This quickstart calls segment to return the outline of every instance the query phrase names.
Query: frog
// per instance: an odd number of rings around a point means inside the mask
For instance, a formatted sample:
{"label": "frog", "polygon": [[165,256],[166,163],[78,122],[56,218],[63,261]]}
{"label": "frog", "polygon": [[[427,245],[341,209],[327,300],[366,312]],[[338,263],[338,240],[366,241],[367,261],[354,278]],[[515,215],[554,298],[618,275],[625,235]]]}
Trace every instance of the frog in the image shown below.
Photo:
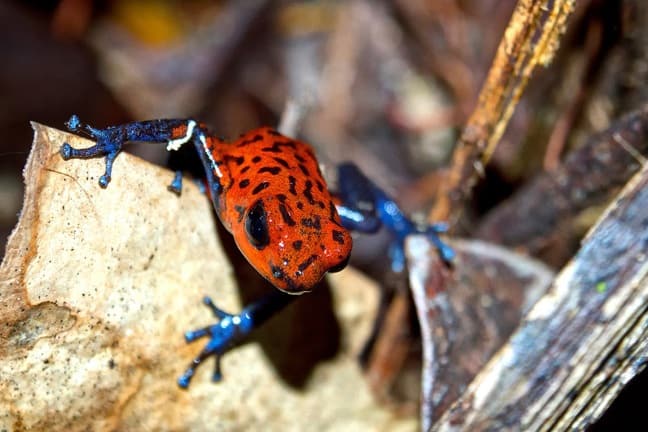
{"label": "frog", "polygon": [[[190,343],[207,336],[209,340],[176,382],[182,388],[187,388],[198,367],[209,357],[216,358],[212,381],[222,380],[221,359],[227,351],[245,339],[251,332],[302,294],[312,291],[325,274],[339,271],[347,267],[353,246],[351,231],[372,234],[385,227],[392,236],[389,256],[393,272],[403,272],[406,267],[404,244],[407,235],[423,234],[433,243],[443,261],[450,263],[456,254],[439,236],[448,230],[446,224],[419,225],[407,216],[393,199],[360,171],[355,164],[347,162],[337,165],[337,184],[334,191],[329,188],[313,148],[306,142],[286,136],[270,126],[260,127],[247,132],[230,142],[218,137],[204,123],[194,119],[162,119],[138,121],[99,129],[81,122],[75,114],[65,124],[71,132],[88,136],[96,143],[88,148],[75,148],[65,142],[58,151],[64,160],[105,157],[105,171],[98,180],[100,188],[108,188],[112,177],[112,168],[117,156],[128,142],[165,143],[168,151],[175,151],[186,145],[193,145],[203,167],[206,192],[221,223],[232,235],[239,250],[254,269],[278,290],[246,306],[237,315],[218,308],[209,296],[202,300],[217,319],[216,323],[200,329],[185,332],[185,340]],[[183,175],[178,171],[168,189],[181,194]]]}

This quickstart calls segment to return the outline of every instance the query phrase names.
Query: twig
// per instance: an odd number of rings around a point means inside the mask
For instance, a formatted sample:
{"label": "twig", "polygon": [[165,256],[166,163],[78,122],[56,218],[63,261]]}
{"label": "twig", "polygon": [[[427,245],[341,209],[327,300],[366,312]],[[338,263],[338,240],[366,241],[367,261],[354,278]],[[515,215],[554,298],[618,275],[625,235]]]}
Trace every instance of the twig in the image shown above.
{"label": "twig", "polygon": [[451,216],[458,217],[457,209],[465,200],[476,181],[475,168],[488,161],[510,118],[533,72],[538,65],[549,65],[558,47],[560,38],[566,26],[566,21],[574,7],[574,0],[520,0],[509,23],[499,47],[485,83],[480,94],[477,106],[468,121],[454,153],[450,172],[447,180],[443,185],[436,205],[430,214],[430,220],[448,220]]}

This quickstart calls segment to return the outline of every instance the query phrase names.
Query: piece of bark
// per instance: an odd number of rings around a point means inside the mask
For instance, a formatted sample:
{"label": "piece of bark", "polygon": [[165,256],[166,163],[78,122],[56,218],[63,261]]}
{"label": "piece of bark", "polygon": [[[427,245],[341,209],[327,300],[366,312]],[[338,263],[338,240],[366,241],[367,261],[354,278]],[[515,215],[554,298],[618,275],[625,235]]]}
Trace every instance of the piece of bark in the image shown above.
{"label": "piece of bark", "polygon": [[604,131],[590,138],[584,145],[570,153],[564,162],[554,171],[541,174],[522,188],[508,200],[487,215],[476,232],[478,238],[510,247],[541,258],[546,262],[560,267],[572,256],[578,240],[583,234],[580,215],[587,209],[599,207],[608,203],[618,191],[641,167],[641,159],[648,156],[648,105],[619,119]]}
{"label": "piece of bark", "polygon": [[334,359],[316,367],[300,391],[283,383],[256,342],[234,349],[223,358],[223,382],[212,384],[213,360],[200,367],[188,390],[180,390],[175,382],[204,343],[185,344],[182,331],[202,327],[216,320],[200,301],[207,293],[225,310],[238,311],[240,306],[231,267],[218,242],[210,202],[188,181],[179,197],[165,189],[174,174],[124,153],[117,158],[111,184],[104,191],[96,181],[103,172],[103,158],[63,161],[57,151],[64,140],[76,147],[88,147],[91,141],[35,124],[35,141],[25,169],[26,195],[21,217],[9,241],[0,274],[0,430],[305,430],[338,430],[347,428],[389,430],[398,426],[410,431],[417,425],[414,418],[399,419],[375,403],[355,358],[371,328],[379,294],[371,282],[349,270],[330,278],[334,305],[341,327],[340,351]]}
{"label": "piece of bark", "polygon": [[420,323],[423,348],[423,370],[421,408],[421,419],[423,430],[427,430],[434,420],[438,419],[463,392],[470,382],[491,357],[505,342],[521,321],[522,317],[550,285],[554,275],[546,266],[534,260],[514,253],[499,246],[477,241],[456,241],[451,244],[457,253],[451,272],[440,260],[437,251],[424,236],[412,236],[407,243],[408,264],[410,271],[410,282]]}
{"label": "piece of bark", "polygon": [[645,368],[648,354],[648,258],[648,164],[628,184],[587,236],[580,251],[556,278],[551,289],[531,310],[520,327],[508,342],[479,374],[461,397],[432,429],[437,431],[464,430],[581,430],[596,421],[625,384]]}

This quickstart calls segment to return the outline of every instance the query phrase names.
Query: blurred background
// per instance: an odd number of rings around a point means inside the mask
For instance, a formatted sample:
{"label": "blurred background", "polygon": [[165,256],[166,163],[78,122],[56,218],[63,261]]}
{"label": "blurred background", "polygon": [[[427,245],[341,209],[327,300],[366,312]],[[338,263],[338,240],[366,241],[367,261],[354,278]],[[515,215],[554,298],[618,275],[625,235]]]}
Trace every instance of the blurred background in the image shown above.
{"label": "blurred background", "polygon": [[[301,116],[295,133],[312,144],[325,164],[351,159],[387,192],[396,193],[406,210],[426,211],[433,202],[439,179],[452,151],[458,133],[473,108],[493,56],[516,1],[512,0],[460,0],[438,2],[422,0],[280,1],[61,0],[33,2],[5,1],[0,4],[3,63],[0,73],[0,128],[4,133],[0,146],[0,236],[4,239],[15,223],[22,198],[20,173],[32,140],[29,120],[60,128],[73,112],[97,128],[134,120],[169,117],[195,117],[208,123],[218,135],[231,138],[259,125],[276,125],[290,100],[296,105]],[[555,63],[535,76],[471,203],[474,214],[457,229],[466,234],[476,231],[481,216],[538,173],[557,164],[566,151],[581,144],[591,132],[606,128],[614,118],[645,100],[645,54],[642,5],[639,1],[608,2],[593,0],[579,2]],[[145,146],[138,149],[150,161],[166,164],[166,156],[159,146]],[[561,266],[564,258],[549,264]]]}
{"label": "blurred background", "polygon": [[[71,0],[26,2],[6,0],[0,2],[0,132],[0,242],[3,254],[5,240],[16,222],[22,199],[22,169],[32,141],[31,120],[61,129],[72,113],[96,127],[152,118],[193,117],[208,123],[218,135],[230,138],[262,125],[277,125],[287,106],[297,107],[299,118],[296,135],[312,144],[326,164],[352,159],[376,183],[398,197],[405,210],[427,214],[457,138],[474,105],[516,0],[351,0],[271,1]],[[579,0],[554,62],[533,78],[469,206],[469,214],[456,229],[461,235],[488,237],[480,226],[486,215],[539,174],[555,168],[571,150],[578,149],[593,132],[604,130],[623,114],[639,108],[648,98],[648,6],[641,0]],[[557,243],[524,249],[557,269],[572,255],[583,233],[599,214],[594,211],[562,230]],[[381,239],[364,239],[355,252],[354,263],[368,271],[378,265],[370,251],[380,250]],[[162,146],[139,146],[136,151],[156,164],[168,163]]]}
{"label": "blurred background", "polygon": [[[280,1],[65,0],[32,2],[4,1],[0,4],[0,25],[3,66],[0,70],[0,217],[0,239],[5,239],[15,223],[22,197],[20,173],[32,141],[29,120],[60,128],[73,112],[97,128],[134,120],[167,117],[195,117],[208,123],[218,135],[231,138],[259,125],[276,125],[290,100],[300,114],[295,133],[312,144],[325,164],[351,159],[387,192],[396,193],[406,210],[426,212],[433,202],[440,178],[461,127],[473,108],[493,56],[516,1],[509,0]],[[477,231],[481,217],[538,173],[556,166],[568,150],[578,147],[592,132],[605,129],[613,120],[646,100],[646,7],[639,0],[614,2],[591,0],[578,2],[555,62],[534,77],[475,195],[469,216],[456,231],[468,235]],[[165,165],[167,157],[159,146],[145,146],[135,150],[151,161]],[[568,248],[549,264],[560,267],[572,250]]]}
{"label": "blurred background", "polygon": [[[193,116],[207,122],[219,136],[233,138],[258,125],[276,125],[289,100],[294,102],[302,115],[296,133],[313,145],[323,161],[353,160],[380,185],[399,196],[405,208],[423,210],[432,202],[438,180],[437,172],[448,160],[458,129],[470,112],[515,2],[511,0],[430,2],[421,0],[379,1],[171,1],[149,0],[121,1],[62,0],[33,2],[3,1],[0,5],[0,25],[3,65],[0,71],[0,191],[0,238],[5,239],[15,223],[22,197],[20,173],[31,143],[30,120],[62,129],[72,113],[96,127],[152,118]],[[136,149],[148,159],[164,165],[167,159],[162,149],[151,146]]]}

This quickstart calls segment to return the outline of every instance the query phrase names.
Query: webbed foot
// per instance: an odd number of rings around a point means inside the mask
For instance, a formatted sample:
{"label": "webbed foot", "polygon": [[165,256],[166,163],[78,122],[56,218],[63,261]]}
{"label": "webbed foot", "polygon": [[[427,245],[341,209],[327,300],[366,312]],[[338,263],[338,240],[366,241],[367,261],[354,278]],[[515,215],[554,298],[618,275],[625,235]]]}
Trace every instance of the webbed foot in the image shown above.
{"label": "webbed foot", "polygon": [[454,250],[448,245],[439,238],[438,234],[446,233],[448,230],[448,225],[445,223],[436,223],[429,226],[425,232],[425,233],[428,238],[434,245],[437,249],[442,259],[448,264],[455,258],[456,254]]}
{"label": "webbed foot", "polygon": [[121,151],[123,143],[123,135],[118,128],[96,129],[86,124],[82,123],[77,115],[72,115],[70,119],[66,123],[66,127],[72,132],[85,134],[91,138],[96,140],[96,144],[92,147],[81,149],[74,148],[68,143],[64,143],[59,150],[61,157],[65,160],[76,158],[81,158],[85,159],[105,155],[106,159],[105,166],[105,173],[99,178],[99,184],[102,188],[106,188],[111,180],[112,166],[117,154]]}
{"label": "webbed foot", "polygon": [[252,330],[254,326],[250,314],[244,309],[240,315],[234,315],[226,312],[215,306],[210,297],[204,297],[203,302],[219,320],[217,323],[194,331],[187,331],[185,334],[185,339],[188,344],[200,338],[207,336],[210,338],[203,349],[196,358],[194,358],[187,370],[177,379],[178,385],[182,388],[187,388],[198,366],[206,359],[211,356],[215,356],[215,368],[212,377],[212,381],[219,381],[222,377],[220,362],[222,355],[238,341]]}

